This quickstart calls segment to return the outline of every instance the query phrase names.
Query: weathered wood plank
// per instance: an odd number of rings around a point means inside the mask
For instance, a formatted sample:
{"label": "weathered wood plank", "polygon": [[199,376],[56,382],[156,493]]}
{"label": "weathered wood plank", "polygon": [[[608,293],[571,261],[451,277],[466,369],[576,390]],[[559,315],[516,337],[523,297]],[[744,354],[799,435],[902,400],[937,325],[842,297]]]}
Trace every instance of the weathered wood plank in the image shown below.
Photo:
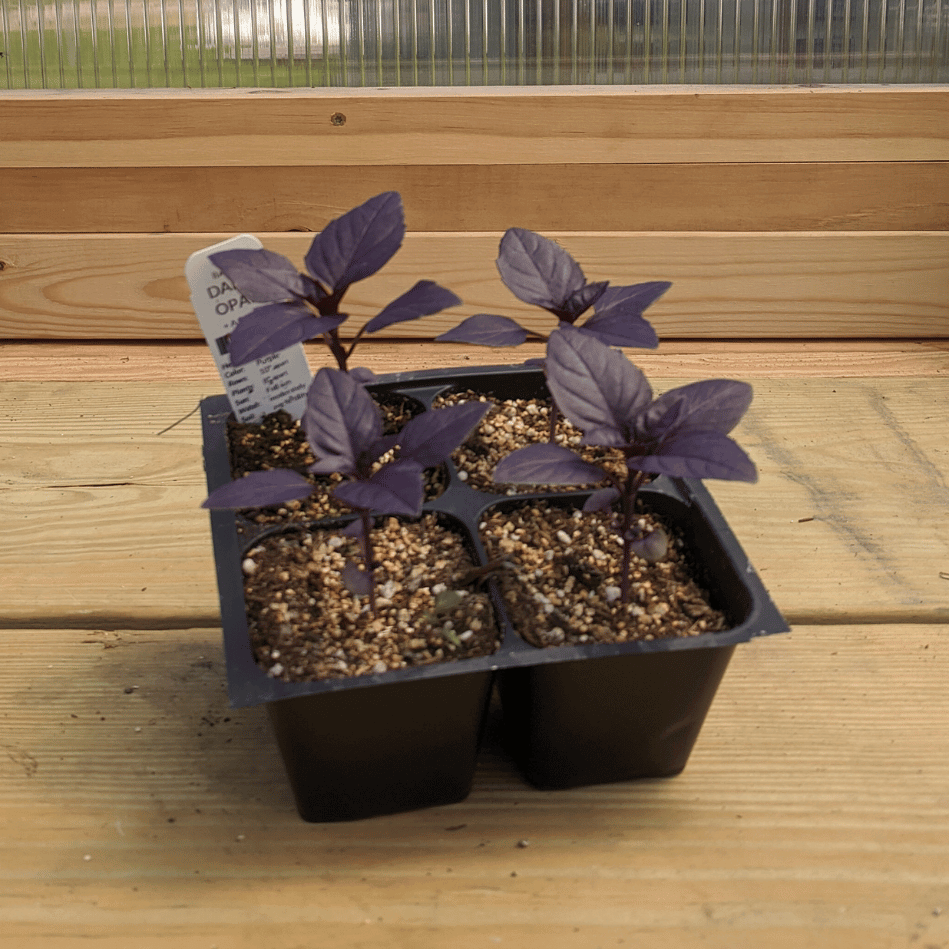
{"label": "weathered wood plank", "polygon": [[[628,351],[629,356],[649,375],[692,380],[705,376],[751,378],[834,378],[910,376],[915,378],[949,376],[949,339],[923,340],[849,340],[664,341],[653,351]],[[0,380],[42,383],[61,378],[73,381],[166,381],[170,379],[218,382],[217,371],[204,342],[102,342],[89,340],[20,342],[0,340]],[[451,344],[419,346],[417,341],[368,339],[359,347],[357,362],[380,375],[398,365],[431,370],[442,366],[493,365],[542,357],[544,344],[530,342],[515,350]],[[319,340],[305,344],[313,368],[332,364],[327,351]]]}
{"label": "weathered wood plank", "polygon": [[320,231],[328,221],[381,191],[396,190],[402,194],[410,229],[418,231],[501,231],[512,224],[540,231],[625,231],[949,230],[949,168],[942,162],[810,162],[804,163],[720,164],[587,164],[340,166],[321,167],[65,168],[0,168],[0,233]]}
{"label": "weathered wood plank", "polygon": [[[181,381],[170,383],[5,383],[0,391],[6,410],[0,418],[0,440],[9,448],[0,465],[5,512],[0,549],[0,620],[9,624],[111,624],[169,626],[217,623],[217,605],[206,514],[197,507],[205,495],[197,415],[158,433],[193,410],[201,396],[221,391],[219,383]],[[949,543],[944,526],[949,520],[949,421],[944,410],[949,397],[949,378],[757,379],[755,404],[737,435],[761,469],[759,485],[710,482],[710,488],[778,604],[791,622],[949,622],[945,573],[949,568]],[[682,379],[653,379],[658,391]]]}
{"label": "weathered wood plank", "polygon": [[537,949],[647,943],[664,949],[732,949],[765,945],[788,949],[890,949],[913,944],[939,946],[949,940],[949,831],[944,808],[949,776],[949,630],[944,626],[807,627],[738,648],[688,766],[678,778],[545,794],[526,788],[499,747],[493,721],[472,796],[459,805],[345,825],[306,825],[296,817],[262,709],[227,709],[217,631],[202,629],[171,631],[17,630],[0,632],[0,858],[5,884],[0,895],[0,944],[19,949],[70,949],[92,941],[107,948],[194,949],[243,945],[272,949],[321,941],[342,947],[517,945]]}
{"label": "weathered wood plank", "polygon": [[[673,280],[675,287],[648,312],[661,337],[741,338],[756,337],[939,337],[949,333],[949,232],[939,232],[650,233],[646,232],[553,233],[583,265],[589,279],[608,279],[617,284],[657,279]],[[219,234],[137,235],[10,235],[0,238],[0,338],[195,338],[199,333],[182,272],[189,254],[230,235]],[[420,278],[435,279],[456,291],[465,305],[416,323],[400,324],[402,333],[429,338],[448,329],[465,316],[484,311],[510,314],[547,333],[553,326],[550,316],[518,302],[498,279],[495,263],[500,232],[466,234],[410,233],[401,251],[384,271],[354,286],[345,299],[354,329]],[[301,263],[310,235],[261,234],[264,245]]]}
{"label": "weathered wood plank", "polygon": [[724,162],[827,161],[928,161],[949,159],[949,114],[946,89],[937,86],[871,87],[587,87],[544,88],[374,89],[279,91],[254,90],[42,92],[8,92],[0,101],[0,124],[4,146],[0,161],[6,167],[23,167],[328,165],[363,164],[459,164]]}

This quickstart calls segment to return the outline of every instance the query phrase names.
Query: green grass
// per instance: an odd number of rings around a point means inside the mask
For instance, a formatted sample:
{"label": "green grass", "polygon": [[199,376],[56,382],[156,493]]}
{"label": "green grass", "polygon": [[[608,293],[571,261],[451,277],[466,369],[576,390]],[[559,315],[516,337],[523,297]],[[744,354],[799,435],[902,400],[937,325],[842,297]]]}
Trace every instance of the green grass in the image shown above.
{"label": "green grass", "polygon": [[199,50],[195,31],[185,32],[183,52],[182,36],[177,29],[167,29],[164,38],[159,30],[113,31],[113,41],[103,32],[97,43],[91,33],[81,33],[77,44],[75,33],[63,33],[62,43],[54,30],[27,32],[25,47],[21,33],[0,34],[0,90],[32,89],[155,88],[338,86],[345,85],[339,57],[301,61],[226,58],[213,49]]}

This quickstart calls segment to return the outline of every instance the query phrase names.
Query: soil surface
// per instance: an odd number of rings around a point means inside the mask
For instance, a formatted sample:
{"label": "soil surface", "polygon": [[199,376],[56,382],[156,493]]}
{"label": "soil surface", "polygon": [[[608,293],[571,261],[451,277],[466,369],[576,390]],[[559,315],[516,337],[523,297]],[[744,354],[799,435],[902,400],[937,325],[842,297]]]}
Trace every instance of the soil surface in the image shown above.
{"label": "soil surface", "polygon": [[[622,602],[620,578],[621,544],[609,512],[584,513],[541,502],[523,504],[513,510],[488,512],[479,529],[490,558],[505,563],[497,572],[505,605],[515,628],[525,640],[539,647],[689,636],[730,628],[724,614],[710,605],[706,591],[693,579],[694,573],[681,540],[665,526],[670,541],[665,556],[653,565],[634,557],[631,568],[629,601]],[[645,532],[661,526],[651,514],[644,514],[638,523]]]}
{"label": "soil surface", "polygon": [[[252,523],[262,525],[323,519],[352,513],[351,509],[337,502],[332,495],[332,489],[344,479],[340,474],[313,475],[306,470],[315,460],[300,423],[283,410],[264,416],[260,423],[239,423],[232,417],[228,420],[227,436],[229,445],[232,477],[239,478],[251,471],[285,468],[294,470],[312,482],[316,490],[311,496],[300,501],[291,501],[282,506],[242,510],[240,515]],[[398,395],[388,395],[377,402],[382,413],[384,434],[394,433],[400,430],[408,420],[423,411],[424,407],[414,400]],[[447,483],[447,473],[442,467],[426,470],[425,498],[429,500],[440,495]]]}
{"label": "soil surface", "polygon": [[[525,399],[501,400],[471,391],[465,390],[451,393],[437,399],[435,407],[469,401],[494,402],[496,407],[489,412],[469,438],[452,456],[461,478],[472,487],[485,492],[512,495],[525,493],[574,491],[599,485],[530,485],[495,483],[493,477],[495,466],[516,448],[549,441],[551,404],[549,399]],[[576,451],[589,462],[603,466],[625,479],[626,469],[622,458],[609,449],[581,445],[582,433],[560,414],[555,423],[555,442]]]}
{"label": "soil surface", "polygon": [[[240,513],[259,525],[298,523],[295,529],[260,540],[244,560],[245,590],[253,649],[259,665],[273,677],[297,681],[364,675],[425,663],[488,655],[498,648],[501,635],[482,579],[460,537],[440,525],[435,515],[425,515],[418,523],[382,518],[373,532],[377,610],[373,616],[366,596],[357,597],[345,587],[340,574],[347,562],[362,563],[357,540],[301,523],[352,513],[332,499],[330,492],[341,476],[307,476],[306,467],[315,461],[299,424],[281,411],[252,426],[231,422],[228,429],[233,474],[276,467],[293,468],[324,488],[304,501]],[[665,556],[652,565],[634,557],[627,601],[623,601],[620,577],[621,545],[608,512],[584,513],[541,502],[509,511],[488,512],[479,529],[515,630],[536,647],[690,636],[730,628],[726,617],[709,602],[681,540],[665,526],[670,542]],[[551,490],[550,486],[495,484],[492,479],[497,461],[519,446],[548,440],[550,412],[549,401],[529,399],[500,401],[453,457],[461,478],[472,488],[502,495]],[[580,446],[581,433],[561,417],[555,427],[557,442],[579,451],[587,460],[626,472],[619,452]],[[423,406],[398,396],[383,405],[385,431],[396,431]],[[497,399],[466,390],[444,396],[436,405]],[[433,498],[445,488],[447,472],[433,468],[426,495]],[[645,511],[639,525],[647,532],[660,525]],[[552,490],[578,490],[576,485]]]}
{"label": "soil surface", "polygon": [[488,594],[480,586],[480,577],[460,535],[440,525],[437,516],[429,513],[416,522],[387,518],[373,530],[377,613],[371,613],[368,596],[356,597],[344,585],[340,574],[347,562],[362,563],[358,541],[332,530],[296,529],[263,539],[248,552],[243,564],[250,636],[257,663],[270,675],[290,682],[364,675],[435,662],[489,655],[498,649],[500,636]]}

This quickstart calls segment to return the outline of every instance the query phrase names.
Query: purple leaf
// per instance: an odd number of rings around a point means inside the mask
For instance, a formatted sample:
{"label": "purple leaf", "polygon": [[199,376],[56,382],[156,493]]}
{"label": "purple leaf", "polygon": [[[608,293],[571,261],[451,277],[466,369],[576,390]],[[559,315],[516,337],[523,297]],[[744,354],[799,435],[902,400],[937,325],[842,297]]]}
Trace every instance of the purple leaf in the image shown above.
{"label": "purple leaf", "polygon": [[581,445],[622,448],[628,443],[622,431],[611,426],[587,428],[581,440]]}
{"label": "purple leaf", "polygon": [[363,525],[361,519],[357,519],[352,521],[344,527],[338,530],[337,533],[341,536],[361,539],[363,534]]}
{"label": "purple leaf", "polygon": [[455,449],[465,440],[493,406],[491,402],[470,401],[458,405],[428,411],[411,419],[404,427],[398,437],[401,459],[412,459],[424,468],[439,464],[448,458]]}
{"label": "purple leaf", "polygon": [[727,434],[738,424],[750,405],[753,395],[753,389],[749,384],[741,381],[720,379],[702,381],[671,389],[656,398],[636,422],[637,430],[648,437],[660,438],[673,429],[707,429]]}
{"label": "purple leaf", "polygon": [[623,287],[609,287],[597,300],[594,313],[581,327],[609,345],[626,346],[635,346],[639,348],[654,348],[658,346],[658,337],[652,326],[642,315],[643,311],[670,288],[672,283],[656,281]]}
{"label": "purple leaf", "polygon": [[345,315],[317,317],[302,303],[277,303],[259,307],[239,320],[230,335],[229,354],[232,364],[238,366],[282,350],[336,328],[346,319]]}
{"label": "purple leaf", "polygon": [[304,298],[313,289],[312,282],[298,271],[294,264],[284,256],[265,249],[240,249],[219,252],[210,256],[211,262],[222,271],[239,291],[251,301],[264,303],[279,302],[294,298]]}
{"label": "purple leaf", "polygon": [[643,374],[621,352],[614,350],[592,337],[567,324],[562,323],[548,341],[546,366],[548,387],[558,407],[571,422],[583,431],[611,429],[619,435],[616,445],[626,440],[634,418],[651,401],[652,391]]}
{"label": "purple leaf", "polygon": [[642,316],[643,312],[673,285],[667,281],[653,281],[633,285],[608,288],[597,301],[595,311],[597,316]]}
{"label": "purple leaf", "polygon": [[586,280],[580,267],[567,251],[554,242],[534,232],[520,228],[512,228],[507,231],[501,240],[497,267],[505,285],[522,301],[551,310],[561,310],[567,300],[585,286]]}
{"label": "purple leaf", "polygon": [[583,512],[594,512],[609,509],[612,505],[620,496],[620,492],[614,487],[606,487],[593,492],[585,502],[582,508]]}
{"label": "purple leaf", "polygon": [[250,472],[244,477],[228,483],[218,488],[203,502],[202,507],[212,509],[233,509],[270,506],[308,497],[313,492],[313,485],[296,472],[285,469]]}
{"label": "purple leaf", "polygon": [[319,466],[323,460],[335,459],[336,468],[330,469],[345,473],[353,472],[363,461],[363,456],[382,435],[382,423],[378,408],[361,384],[342,371],[324,367],[318,371],[307,394],[307,404],[301,423]]}
{"label": "purple leaf", "polygon": [[372,575],[369,571],[360,569],[354,562],[348,561],[340,572],[340,578],[347,590],[355,596],[368,596],[372,591],[374,583]]}
{"label": "purple leaf", "polygon": [[571,323],[601,297],[608,287],[608,281],[588,283],[572,294],[563,304],[561,308],[562,314],[561,318]]}
{"label": "purple leaf", "polygon": [[401,245],[405,232],[404,214],[400,195],[395,192],[386,192],[372,198],[363,204],[329,223],[314,240],[305,258],[306,267],[311,274],[338,296],[352,283],[374,274],[391,259]]}
{"label": "purple leaf", "polygon": [[454,293],[432,281],[424,280],[418,282],[408,291],[389,304],[375,317],[366,324],[364,332],[374,333],[392,324],[412,320],[439,312],[450,307],[459,305],[462,301]]}
{"label": "purple leaf", "polygon": [[668,537],[663,529],[657,528],[644,536],[625,540],[632,553],[651,564],[658,562],[665,557],[668,550]]}
{"label": "purple leaf", "polygon": [[501,460],[496,467],[493,477],[495,482],[514,484],[594,484],[604,479],[605,473],[601,468],[585,461],[569,449],[552,443],[541,443],[527,446],[516,450]]}
{"label": "purple leaf", "polygon": [[496,347],[518,346],[527,339],[529,332],[513,320],[507,317],[485,314],[478,314],[466,319],[450,330],[436,337],[436,341],[469,343],[477,345]]}
{"label": "purple leaf", "polygon": [[350,376],[357,381],[364,385],[374,382],[377,378],[376,374],[366,367],[354,367],[348,371]]}
{"label": "purple leaf", "polygon": [[651,324],[641,316],[629,315],[609,315],[599,316],[595,314],[578,327],[579,331],[595,337],[606,345],[633,347],[646,349],[657,348],[659,339]]}
{"label": "purple leaf", "polygon": [[643,456],[627,458],[628,468],[656,474],[665,474],[671,477],[694,478],[711,478],[757,482],[757,472],[754,464],[747,455],[731,438],[716,431],[699,431],[691,430],[666,438],[655,453]]}
{"label": "purple leaf", "polygon": [[368,480],[355,480],[344,482],[334,489],[333,494],[339,500],[356,509],[375,510],[383,513],[416,516],[421,512],[424,488],[421,466],[412,461],[397,461],[382,467]]}

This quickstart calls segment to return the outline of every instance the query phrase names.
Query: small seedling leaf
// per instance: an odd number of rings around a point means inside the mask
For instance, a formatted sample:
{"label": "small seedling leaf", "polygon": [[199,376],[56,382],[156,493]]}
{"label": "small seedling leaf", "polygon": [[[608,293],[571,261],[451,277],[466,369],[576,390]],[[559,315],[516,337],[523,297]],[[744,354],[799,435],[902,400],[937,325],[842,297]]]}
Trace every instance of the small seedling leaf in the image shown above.
{"label": "small seedling leaf", "polygon": [[503,316],[487,314],[478,314],[468,318],[450,330],[436,337],[436,341],[449,342],[457,342],[494,347],[518,346],[526,340],[529,333],[514,320]]}
{"label": "small seedling leaf", "polygon": [[630,468],[650,473],[685,478],[711,478],[752,482],[757,481],[757,471],[754,464],[744,451],[729,437],[718,432],[690,430],[668,436],[655,451],[645,456],[627,458],[627,464]]}
{"label": "small seedling leaf", "polygon": [[334,497],[355,509],[372,510],[393,514],[416,516],[421,512],[424,488],[421,466],[411,461],[398,461],[386,465],[367,480],[355,480],[344,482],[334,489]]}
{"label": "small seedling leaf", "polygon": [[287,348],[337,328],[347,317],[343,315],[316,317],[303,303],[277,303],[261,307],[239,320],[230,335],[229,355],[233,365],[240,365]]}
{"label": "small seedling leaf", "polygon": [[651,564],[657,563],[666,556],[668,549],[668,537],[662,528],[657,528],[644,536],[626,540],[632,553]]}
{"label": "small seedling leaf", "polygon": [[606,474],[601,468],[585,461],[568,448],[551,443],[540,443],[517,449],[499,462],[493,476],[495,482],[514,484],[593,484],[602,480]]}
{"label": "small seedling leaf", "polygon": [[234,509],[271,506],[309,497],[313,490],[313,485],[296,472],[285,469],[250,472],[242,478],[223,485],[212,492],[201,506],[210,509]]}
{"label": "small seedling leaf", "polygon": [[656,398],[637,422],[637,428],[650,437],[662,437],[668,430],[697,429],[713,430],[725,435],[732,431],[750,406],[753,396],[753,388],[747,383],[735,380],[717,379],[702,381],[671,389]]}
{"label": "small seedling leaf", "polygon": [[554,242],[534,232],[520,228],[512,228],[506,232],[500,243],[497,268],[505,285],[522,301],[554,311],[562,310],[568,300],[585,286],[586,281],[581,268],[567,251]]}
{"label": "small seedling leaf", "polygon": [[424,280],[418,282],[408,291],[389,304],[375,317],[366,324],[364,333],[374,333],[392,324],[413,320],[425,316],[434,314],[451,307],[459,305],[462,301],[459,297],[449,290],[430,280]]}
{"label": "small seedling leaf", "polygon": [[547,368],[548,386],[558,407],[571,422],[585,432],[592,430],[614,430],[621,438],[609,444],[618,444],[625,440],[633,419],[651,401],[652,391],[642,372],[620,352],[612,349],[568,324],[561,323],[560,328],[550,337],[547,350]]}
{"label": "small seedling leaf", "polygon": [[369,596],[373,588],[373,579],[371,573],[358,567],[354,562],[348,561],[340,572],[341,580],[349,592],[355,596]]}
{"label": "small seedling leaf", "polygon": [[352,283],[372,275],[388,262],[400,247],[405,233],[404,213],[400,196],[395,192],[384,192],[330,222],[314,240],[305,258],[306,267],[311,275],[338,296]]}
{"label": "small seedling leaf", "polygon": [[493,406],[490,402],[469,401],[461,404],[428,411],[411,419],[404,427],[398,437],[401,458],[414,460],[423,468],[439,464],[447,459],[451,454],[469,435]]}
{"label": "small seedling leaf", "polygon": [[[324,367],[318,371],[307,394],[307,404],[301,423],[319,465],[331,459],[338,459],[341,466],[334,469],[342,473],[349,473],[368,461],[365,456],[382,435],[382,423],[378,408],[363,386],[348,374],[336,369]],[[321,472],[325,474],[327,470],[324,463]]]}
{"label": "small seedling leaf", "polygon": [[299,273],[295,265],[287,257],[265,249],[237,249],[224,251],[210,255],[210,260],[247,299],[256,303],[269,303],[280,302],[295,298],[304,298],[314,290],[312,282]]}
{"label": "small seedling leaf", "polygon": [[595,491],[588,497],[583,506],[582,510],[585,512],[595,512],[604,510],[608,510],[619,497],[621,493],[614,487],[607,487]]}

